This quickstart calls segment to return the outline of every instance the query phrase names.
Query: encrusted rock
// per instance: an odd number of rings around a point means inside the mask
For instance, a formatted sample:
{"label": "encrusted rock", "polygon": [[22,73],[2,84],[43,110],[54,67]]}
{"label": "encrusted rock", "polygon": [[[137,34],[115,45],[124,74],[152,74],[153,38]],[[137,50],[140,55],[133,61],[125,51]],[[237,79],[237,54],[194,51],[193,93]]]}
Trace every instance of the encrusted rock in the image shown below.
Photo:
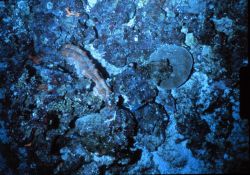
{"label": "encrusted rock", "polygon": [[126,149],[130,145],[129,140],[134,136],[135,132],[135,123],[133,117],[129,112],[122,109],[116,109],[116,110],[105,108],[99,113],[95,113],[83,116],[76,120],[76,130],[78,134],[82,137],[82,142],[90,152],[97,152],[102,155],[107,154],[113,153],[118,150],[122,150]]}
{"label": "encrusted rock", "polygon": [[152,103],[135,112],[135,116],[138,122],[138,129],[139,127],[138,133],[136,137],[136,139],[140,146],[145,146],[148,150],[153,151],[157,149],[159,145],[160,145],[164,142],[165,138],[165,131],[168,121],[168,116],[163,106],[153,103]]}
{"label": "encrusted rock", "polygon": [[156,96],[156,89],[148,83],[147,79],[139,72],[133,69],[127,69],[127,70],[118,75],[115,79],[114,88],[114,93],[123,97],[124,101],[124,105],[130,109],[130,110],[134,111],[145,104],[146,103],[151,100]]}

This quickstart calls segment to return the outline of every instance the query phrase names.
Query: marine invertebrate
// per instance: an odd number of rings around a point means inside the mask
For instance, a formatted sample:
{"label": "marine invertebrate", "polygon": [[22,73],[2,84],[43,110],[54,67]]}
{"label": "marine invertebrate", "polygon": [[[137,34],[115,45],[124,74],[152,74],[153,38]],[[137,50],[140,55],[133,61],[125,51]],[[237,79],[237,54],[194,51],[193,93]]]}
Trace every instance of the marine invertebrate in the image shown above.
{"label": "marine invertebrate", "polygon": [[163,88],[167,89],[171,89],[176,88],[180,86],[186,82],[190,75],[193,65],[193,60],[192,56],[185,48],[175,45],[170,45],[166,44],[161,47],[151,54],[149,61],[144,65],[143,66],[147,68],[147,67],[151,68],[147,72],[152,79]]}
{"label": "marine invertebrate", "polygon": [[111,93],[110,89],[103,78],[102,78],[100,73],[99,72],[95,67],[94,63],[92,61],[84,51],[77,46],[71,44],[67,44],[62,47],[61,52],[67,63],[67,64],[72,65],[75,69],[76,73],[80,78],[85,77],[94,81],[95,85],[94,89],[94,93],[102,99],[106,101],[108,100]]}

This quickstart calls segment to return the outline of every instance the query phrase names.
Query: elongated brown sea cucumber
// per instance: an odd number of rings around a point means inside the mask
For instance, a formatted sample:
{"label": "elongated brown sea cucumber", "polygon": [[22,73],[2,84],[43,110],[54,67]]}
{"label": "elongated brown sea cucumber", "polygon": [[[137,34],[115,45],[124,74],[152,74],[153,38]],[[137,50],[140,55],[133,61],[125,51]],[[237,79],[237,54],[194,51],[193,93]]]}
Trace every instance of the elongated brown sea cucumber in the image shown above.
{"label": "elongated brown sea cucumber", "polygon": [[81,78],[81,77],[85,77],[91,79],[95,84],[94,92],[104,100],[107,101],[111,93],[110,89],[103,78],[101,76],[98,70],[96,69],[94,64],[91,59],[87,56],[86,52],[85,52],[77,46],[71,44],[67,44],[62,47],[61,52],[61,53],[64,57],[67,63],[67,64],[72,65],[75,69],[77,75]]}

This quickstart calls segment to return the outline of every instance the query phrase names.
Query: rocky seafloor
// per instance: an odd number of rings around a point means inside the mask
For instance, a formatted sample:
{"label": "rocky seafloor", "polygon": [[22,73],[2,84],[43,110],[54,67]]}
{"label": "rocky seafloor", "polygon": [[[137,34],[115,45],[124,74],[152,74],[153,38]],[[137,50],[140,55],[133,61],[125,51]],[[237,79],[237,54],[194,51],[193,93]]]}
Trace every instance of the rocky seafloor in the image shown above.
{"label": "rocky seafloor", "polygon": [[247,117],[240,115],[240,81],[239,72],[241,68],[248,66],[248,0],[91,0],[0,0],[0,174],[9,175],[27,175],[70,174],[74,175],[89,174],[148,174],[219,173],[248,172],[249,156],[249,129]]}

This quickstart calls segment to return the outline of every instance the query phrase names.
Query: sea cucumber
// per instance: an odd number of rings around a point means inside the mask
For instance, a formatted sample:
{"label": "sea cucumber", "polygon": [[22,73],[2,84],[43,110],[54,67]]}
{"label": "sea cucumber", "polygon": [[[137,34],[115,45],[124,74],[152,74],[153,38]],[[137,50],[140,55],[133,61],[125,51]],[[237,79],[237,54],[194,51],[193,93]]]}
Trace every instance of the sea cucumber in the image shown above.
{"label": "sea cucumber", "polygon": [[100,73],[99,72],[95,67],[94,63],[92,61],[84,51],[77,46],[71,44],[67,44],[62,47],[61,52],[62,56],[66,59],[67,64],[72,65],[75,69],[77,75],[81,78],[81,77],[85,77],[92,80],[95,84],[94,93],[106,101],[108,100],[111,93],[110,89],[103,78],[102,78]]}

